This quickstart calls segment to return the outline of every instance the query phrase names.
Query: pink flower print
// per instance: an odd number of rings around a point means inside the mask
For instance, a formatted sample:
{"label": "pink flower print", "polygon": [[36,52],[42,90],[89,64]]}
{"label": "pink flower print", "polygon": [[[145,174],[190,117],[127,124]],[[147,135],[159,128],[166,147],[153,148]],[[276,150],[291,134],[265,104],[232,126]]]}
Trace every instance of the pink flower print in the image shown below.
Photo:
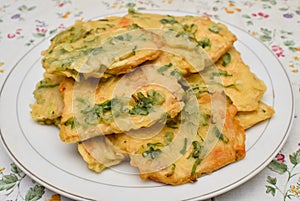
{"label": "pink flower print", "polygon": [[64,24],[61,24],[57,27],[60,29],[65,29],[66,28]]}
{"label": "pink flower print", "polygon": [[284,51],[280,46],[276,45],[272,45],[272,50],[275,54],[277,57],[285,57],[284,52]]}
{"label": "pink flower print", "polygon": [[37,34],[38,33],[42,33],[44,34],[48,31],[47,30],[46,28],[42,28],[36,27]]}
{"label": "pink flower print", "polygon": [[258,16],[265,18],[268,18],[270,16],[267,14],[265,14],[261,12],[260,13],[259,11]]}
{"label": "pink flower print", "polygon": [[278,162],[284,163],[285,161],[285,156],[283,154],[279,153],[275,156],[275,157]]}
{"label": "pink flower print", "polygon": [[63,3],[58,4],[59,7],[62,7],[66,4]]}
{"label": "pink flower print", "polygon": [[11,39],[15,37],[16,35],[14,33],[10,33],[6,36],[10,39]]}
{"label": "pink flower print", "polygon": [[9,33],[7,36],[8,39],[12,39],[16,37],[17,35],[21,35],[21,33],[22,29],[18,28],[19,29],[15,29],[17,30],[13,33]]}
{"label": "pink flower print", "polygon": [[210,18],[213,17],[212,15],[206,12],[205,13],[204,11],[203,16],[210,17]]}
{"label": "pink flower print", "polygon": [[251,14],[253,17],[257,17],[266,18],[264,19],[269,18],[269,14],[263,13],[264,12],[260,12],[256,13],[253,13]]}
{"label": "pink flower print", "polygon": [[23,29],[18,28],[15,33],[18,35],[20,35],[22,30]]}
{"label": "pink flower print", "polygon": [[35,28],[36,34],[35,32],[34,36],[39,37],[44,37],[48,31],[47,26],[47,25],[44,21],[36,20],[35,19],[36,24]]}

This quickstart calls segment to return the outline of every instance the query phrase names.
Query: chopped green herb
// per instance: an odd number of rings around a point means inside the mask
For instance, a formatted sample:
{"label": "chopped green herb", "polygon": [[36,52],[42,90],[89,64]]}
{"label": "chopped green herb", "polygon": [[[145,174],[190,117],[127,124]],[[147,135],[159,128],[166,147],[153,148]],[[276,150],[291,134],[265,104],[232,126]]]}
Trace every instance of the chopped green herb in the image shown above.
{"label": "chopped green herb", "polygon": [[164,65],[158,68],[157,71],[162,75],[164,75],[164,71],[165,73],[169,68],[173,66],[173,64],[171,63]]}
{"label": "chopped green herb", "polygon": [[171,25],[178,23],[178,21],[174,19],[162,19],[159,21],[163,24],[173,24]]}
{"label": "chopped green herb", "polygon": [[208,123],[210,119],[210,115],[206,113],[201,113],[200,116],[199,124],[200,122],[202,126],[207,126],[210,124]]}
{"label": "chopped green herb", "polygon": [[158,148],[156,147],[162,147],[163,145],[164,144],[157,142],[159,143],[148,143],[147,146],[148,149],[144,152],[142,154],[143,157],[150,157],[151,159],[155,159],[161,152],[162,151]]}
{"label": "chopped green herb", "polygon": [[73,129],[75,128],[75,122],[74,117],[71,117],[65,122],[64,123],[65,126],[70,126],[72,130]]}
{"label": "chopped green herb", "polygon": [[196,159],[200,157],[200,152],[201,154],[202,147],[200,143],[201,142],[195,141],[192,142],[193,150],[187,158],[188,159],[192,157]]}
{"label": "chopped green herb", "polygon": [[209,31],[213,32],[214,33],[219,33],[220,32],[222,28],[216,25],[212,25],[209,27]]}
{"label": "chopped green herb", "polygon": [[138,47],[136,44],[132,50],[132,55],[135,55],[136,53],[136,49],[137,51]]}
{"label": "chopped green herb", "polygon": [[126,109],[125,110],[124,105],[121,99],[115,98],[113,99],[112,99],[111,103],[112,113],[113,111],[113,116],[115,116],[115,117],[120,115],[120,114],[125,112],[128,113],[128,109]]}
{"label": "chopped green herb", "polygon": [[175,77],[176,79],[180,80],[182,78],[182,74],[176,69],[175,69],[171,71],[170,74],[170,75]]}
{"label": "chopped green herb", "polygon": [[172,132],[167,132],[165,135],[166,146],[167,145],[169,145],[172,141],[174,137],[174,133]]}
{"label": "chopped green herb", "polygon": [[196,32],[198,28],[196,24],[192,24],[188,25],[189,24],[184,24],[183,26],[183,30],[187,32],[194,33]]}
{"label": "chopped green herb", "polygon": [[79,97],[75,99],[77,100],[76,101],[81,104],[83,105],[81,106],[89,106],[90,104],[88,100],[84,98],[80,97]]}
{"label": "chopped green herb", "polygon": [[112,100],[108,100],[102,103],[98,104],[95,105],[96,112],[97,111],[102,112],[104,113],[110,111],[111,111],[112,105]]}
{"label": "chopped green herb", "polygon": [[96,55],[102,52],[103,51],[103,47],[98,47],[94,49],[93,48],[92,53],[94,55]]}
{"label": "chopped green herb", "polygon": [[167,118],[166,125],[167,127],[172,128],[178,128],[178,125],[176,120],[171,118],[168,116]]}
{"label": "chopped green herb", "polygon": [[181,37],[186,38],[187,38],[193,41],[197,41],[195,35],[196,30],[197,32],[197,25],[193,24],[189,25],[187,24],[183,24],[185,25],[179,24],[181,25],[181,29],[177,30],[179,29],[170,28],[169,30],[178,32],[177,33],[176,36],[177,38],[181,36]]}
{"label": "chopped green herb", "polygon": [[224,142],[224,143],[228,143],[229,141],[229,140],[226,136],[221,133],[217,127],[214,127],[213,129],[216,137],[220,140]]}
{"label": "chopped green herb", "polygon": [[130,28],[131,29],[140,29],[141,27],[137,24],[133,23]]}
{"label": "chopped green herb", "polygon": [[194,141],[192,142],[193,148],[192,157],[194,158],[198,158],[200,155],[202,147],[198,141]]}
{"label": "chopped green herb", "polygon": [[234,84],[228,84],[230,85],[226,85],[224,86],[223,84],[223,87],[226,88],[234,87],[236,85]]}
{"label": "chopped green herb", "polygon": [[87,36],[91,35],[93,31],[89,31],[91,30],[87,31],[83,34],[82,38],[86,38]]}
{"label": "chopped green herb", "polygon": [[226,52],[228,53],[225,53],[222,57],[222,64],[223,66],[227,66],[231,61],[231,57],[230,53]]}
{"label": "chopped green herb", "polygon": [[118,75],[108,72],[104,72],[104,74],[109,76],[110,77],[114,77]]}
{"label": "chopped green herb", "polygon": [[147,147],[153,147],[153,148],[157,147],[161,147],[164,145],[162,143],[158,142],[156,143],[147,143]]}
{"label": "chopped green herb", "polygon": [[165,98],[162,94],[157,91],[153,90],[149,90],[147,93],[147,96],[151,98],[149,99],[151,99],[153,104],[156,105],[160,105],[164,103],[165,99]]}
{"label": "chopped green herb", "polygon": [[143,107],[136,107],[136,105],[133,109],[129,110],[129,114],[134,115],[143,115],[145,116],[149,114],[149,110],[147,108]]}
{"label": "chopped green herb", "polygon": [[72,27],[70,34],[70,42],[74,42],[80,39],[85,34],[85,30],[84,29],[80,27],[81,28],[77,27],[79,28]]}
{"label": "chopped green herb", "polygon": [[172,165],[167,168],[171,170],[169,172],[165,174],[166,177],[170,177],[171,176],[175,173],[176,165],[177,164],[172,163]]}
{"label": "chopped green herb", "polygon": [[211,47],[211,42],[209,38],[205,37],[204,37],[199,41],[197,41],[197,44],[203,48],[210,47]]}
{"label": "chopped green herb", "polygon": [[[81,111],[85,116],[85,122],[88,124],[96,124],[100,122],[106,122],[111,121],[113,116],[111,115],[112,105],[122,104],[116,99],[111,99],[113,100],[108,100],[104,102],[99,104],[95,104],[92,108],[89,106],[85,109]],[[119,111],[115,109],[117,107],[114,107],[114,111],[115,113]],[[120,107],[122,107],[121,105]]]}
{"label": "chopped green herb", "polygon": [[[130,6],[128,10],[128,13],[131,14],[137,14],[136,9],[135,11],[134,6]],[[128,5],[127,4],[127,6],[128,6]]]}
{"label": "chopped green herb", "polygon": [[210,75],[215,76],[219,76],[230,77],[233,75],[228,73],[229,72],[219,70],[218,72],[212,72],[212,74]]}
{"label": "chopped green herb", "polygon": [[132,96],[134,100],[136,103],[132,109],[130,111],[129,109],[129,114],[134,115],[147,115],[153,110],[153,106],[157,105],[161,105],[165,100],[165,98],[162,94],[157,91],[153,90],[151,90],[147,92],[147,96],[146,97],[143,93],[139,92],[135,95]]}
{"label": "chopped green herb", "polygon": [[235,86],[235,84],[224,85],[218,82],[213,82],[216,84],[224,88],[236,87]]}
{"label": "chopped green herb", "polygon": [[191,175],[191,176],[195,176],[196,170],[197,168],[200,164],[202,160],[202,159],[197,158],[194,163],[192,168]]}
{"label": "chopped green herb", "polygon": [[151,147],[141,155],[144,157],[150,156],[151,159],[155,159],[161,152],[161,150],[159,149],[156,150]]}
{"label": "chopped green herb", "polygon": [[104,27],[100,27],[96,28],[96,32],[95,30],[96,33],[100,33],[106,30],[106,28]]}
{"label": "chopped green herb", "polygon": [[90,53],[94,54],[94,52],[92,48],[88,49],[82,50],[82,53],[85,55],[89,55]]}
{"label": "chopped green herb", "polygon": [[132,35],[125,33],[127,34],[115,36],[114,39],[122,41],[131,41],[132,39]]}
{"label": "chopped green herb", "polygon": [[60,52],[65,53],[73,51],[74,49],[71,44],[63,44],[60,50]]}
{"label": "chopped green herb", "polygon": [[208,88],[206,86],[202,86],[196,85],[198,86],[194,86],[188,89],[188,91],[194,93],[197,98],[203,93],[208,92]]}
{"label": "chopped green herb", "polygon": [[59,86],[59,84],[47,84],[44,82],[42,80],[38,86],[38,89],[47,88],[53,88]]}
{"label": "chopped green herb", "polygon": [[186,152],[188,139],[186,138],[184,138],[184,143],[183,147],[180,151],[180,152],[183,156]]}

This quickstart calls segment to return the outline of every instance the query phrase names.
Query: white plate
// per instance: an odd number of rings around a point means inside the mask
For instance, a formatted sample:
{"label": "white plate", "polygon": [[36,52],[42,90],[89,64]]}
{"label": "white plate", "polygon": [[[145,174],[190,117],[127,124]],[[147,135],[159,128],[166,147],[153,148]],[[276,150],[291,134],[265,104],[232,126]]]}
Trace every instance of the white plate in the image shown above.
{"label": "white plate", "polygon": [[[268,89],[263,98],[264,101],[275,108],[276,114],[272,119],[256,126],[247,131],[246,145],[247,149],[247,155],[245,159],[227,166],[209,175],[201,177],[196,183],[177,186],[169,186],[151,182],[141,181],[135,169],[131,168],[127,163],[115,168],[109,169],[100,174],[93,173],[87,169],[85,164],[77,152],[77,145],[66,145],[59,140],[57,128],[50,126],[43,126],[38,124],[31,119],[29,106],[34,100],[32,93],[36,84],[42,77],[43,70],[41,66],[40,52],[49,46],[49,38],[42,41],[20,59],[12,69],[0,91],[1,96],[0,103],[1,140],[6,150],[14,162],[28,175],[46,187],[62,195],[78,200],[108,200],[112,201],[119,200],[159,200],[195,200],[206,199],[218,195],[236,187],[250,179],[263,169],[273,158],[283,145],[287,138],[290,130],[294,112],[294,100],[290,83],[287,75],[281,64],[268,48],[247,33],[232,25],[227,24],[230,30],[237,35],[236,48],[240,51],[245,62],[251,66],[251,70],[266,83]],[[183,14],[171,11],[170,14]]]}

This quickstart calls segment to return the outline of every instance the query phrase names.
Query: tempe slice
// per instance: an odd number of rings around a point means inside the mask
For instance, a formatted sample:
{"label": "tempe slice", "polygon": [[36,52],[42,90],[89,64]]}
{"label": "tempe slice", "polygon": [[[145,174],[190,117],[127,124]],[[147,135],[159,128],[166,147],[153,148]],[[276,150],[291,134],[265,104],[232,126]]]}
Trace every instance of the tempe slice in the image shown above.
{"label": "tempe slice", "polygon": [[[160,54],[160,44],[162,32],[157,33],[154,29],[159,29],[177,36],[188,39],[204,49],[211,60],[207,65],[211,64],[211,61],[215,62],[226,52],[232,47],[236,39],[235,35],[231,33],[225,25],[211,21],[208,17],[184,16],[175,16],[132,12],[123,17],[111,17],[100,20],[84,22],[79,20],[72,26],[59,34],[52,39],[50,47],[42,53],[43,58],[42,64],[48,73],[62,74],[69,77],[79,80],[78,74],[83,74],[87,77],[107,77],[130,72],[133,68],[146,61],[156,59]],[[172,46],[181,46],[175,40],[166,41]]]}
{"label": "tempe slice", "polygon": [[[140,171],[140,175],[142,179],[148,179],[167,184],[176,185],[196,181],[201,175],[210,173],[224,166],[241,159],[245,156],[245,135],[244,128],[240,125],[238,120],[234,119],[237,111],[236,106],[225,103],[225,108],[219,110],[213,113],[212,105],[214,105],[213,101],[219,102],[222,97],[220,93],[211,94],[207,90],[198,90],[206,87],[203,81],[196,83],[202,77],[195,75],[190,80],[190,89],[193,90],[197,86],[195,93],[199,107],[199,114],[190,113],[191,110],[196,110],[196,107],[188,108],[190,104],[186,103],[180,118],[173,119],[172,123],[168,122],[164,128],[157,134],[150,138],[142,139],[132,135],[124,134],[107,136],[113,144],[125,152],[129,154],[131,165],[137,167]],[[198,121],[196,132],[194,135],[185,135],[195,123],[191,124],[187,123],[191,117]],[[220,126],[217,120],[223,120]],[[181,116],[186,113],[184,117]]]}
{"label": "tempe slice", "polygon": [[90,79],[77,82],[69,78],[64,80],[59,87],[62,94],[65,106],[62,115],[60,133],[61,140],[68,143],[73,143],[82,141],[96,136],[116,133],[120,133],[141,128],[148,127],[163,119],[167,116],[174,117],[180,112],[183,106],[182,99],[184,93],[176,78],[162,76],[150,67],[146,66],[138,68],[134,71],[123,76],[115,77],[107,79]]}
{"label": "tempe slice", "polygon": [[[244,129],[240,126],[238,121],[233,118],[235,114],[236,110],[234,108],[230,108],[226,114],[226,120],[222,131],[215,130],[215,135],[218,141],[215,145],[203,158],[197,156],[201,155],[202,139],[197,135],[193,141],[192,144],[184,155],[179,159],[169,166],[158,171],[154,172],[143,173],[140,175],[142,179],[149,179],[160,182],[173,185],[178,185],[183,183],[192,182],[196,181],[198,177],[204,174],[208,174],[229,164],[236,161],[241,159],[245,156],[245,152],[244,141],[245,140]],[[136,165],[139,166],[138,162]]]}
{"label": "tempe slice", "polygon": [[260,101],[257,109],[253,111],[244,111],[238,112],[235,118],[237,119],[244,128],[245,129],[247,129],[255,125],[260,122],[264,121],[270,118],[274,115],[275,112],[273,108],[264,103],[265,102]]}
{"label": "tempe slice", "polygon": [[174,31],[176,34],[187,37],[194,41],[206,51],[210,59],[215,62],[225,53],[231,48],[236,40],[236,36],[223,24],[214,22],[207,17],[202,16],[177,16],[157,14],[131,12],[124,17],[129,20],[133,23],[139,26],[147,29],[148,28],[162,29],[166,31]]}
{"label": "tempe slice", "polygon": [[123,34],[133,29],[132,24],[129,20],[121,17],[110,17],[101,20],[82,22],[84,21],[78,21],[72,26],[55,36],[51,41],[51,43],[48,49],[42,52],[43,59],[42,62],[44,68],[49,73],[59,74],[76,79],[80,79],[79,74],[83,74],[87,77],[108,77],[125,73],[130,72],[133,68],[146,61],[155,59],[159,56],[160,51],[156,49],[135,50],[137,47],[133,44],[140,42],[131,35]]}
{"label": "tempe slice", "polygon": [[220,77],[221,80],[224,87],[225,94],[229,97],[235,106],[237,107],[238,111],[250,111],[257,110],[259,106],[260,101],[263,95],[266,90],[266,87],[263,81],[258,78],[255,74],[250,71],[249,66],[244,63],[239,53],[236,49],[232,48],[224,55],[222,57],[216,64],[219,69],[219,73],[211,76],[216,77]]}
{"label": "tempe slice", "polygon": [[63,100],[58,90],[58,87],[63,79],[64,79],[63,76],[54,75],[46,73],[44,75],[44,79],[38,82],[35,89],[33,93],[34,95],[35,101],[34,103],[30,105],[31,109],[31,113],[32,119],[42,124],[54,124],[58,125],[60,124],[60,120],[64,105]]}

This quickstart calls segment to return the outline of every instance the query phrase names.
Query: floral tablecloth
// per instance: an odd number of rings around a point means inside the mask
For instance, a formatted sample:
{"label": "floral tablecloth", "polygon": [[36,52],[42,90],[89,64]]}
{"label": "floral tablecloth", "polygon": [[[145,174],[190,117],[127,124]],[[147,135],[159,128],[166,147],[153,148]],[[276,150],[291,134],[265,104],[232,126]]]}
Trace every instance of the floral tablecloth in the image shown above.
{"label": "floral tablecloth", "polygon": [[[130,8],[141,10],[149,9],[154,10],[160,10],[185,11],[224,20],[238,26],[257,38],[269,48],[280,61],[289,75],[295,96],[296,108],[294,123],[287,141],[283,148],[269,165],[269,166],[249,181],[229,192],[211,199],[215,201],[227,201],[237,200],[241,201],[260,200],[299,200],[300,196],[300,110],[298,106],[300,98],[300,0],[225,0],[135,0],[98,0],[77,1],[69,0],[46,0],[42,1],[36,0],[0,0],[0,87],[12,68],[22,56],[47,36],[55,34],[74,23],[75,19],[88,19],[98,16],[126,11]],[[28,201],[39,200],[70,200],[47,189],[24,174],[10,159],[0,143],[0,200],[24,200]]]}

